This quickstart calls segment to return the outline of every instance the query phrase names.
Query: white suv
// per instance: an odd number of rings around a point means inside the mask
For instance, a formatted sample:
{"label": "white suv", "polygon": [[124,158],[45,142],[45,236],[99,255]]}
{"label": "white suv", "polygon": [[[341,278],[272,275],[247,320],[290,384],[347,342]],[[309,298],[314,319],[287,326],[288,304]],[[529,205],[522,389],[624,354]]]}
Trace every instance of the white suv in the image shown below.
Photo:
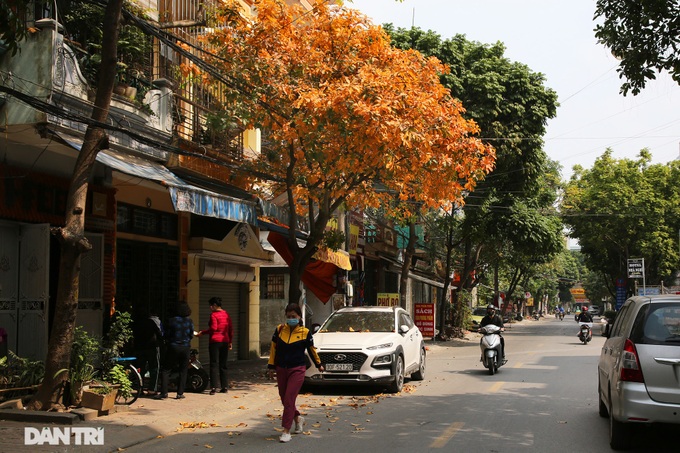
{"label": "white suv", "polygon": [[627,449],[634,427],[641,424],[662,423],[680,424],[680,295],[659,295],[633,297],[625,302],[618,314],[602,350],[598,365],[599,415],[610,418],[610,444],[613,449]]}
{"label": "white suv", "polygon": [[321,372],[315,367],[308,367],[305,378],[305,384],[318,385],[358,384],[386,386],[390,392],[396,393],[402,390],[405,376],[410,375],[413,380],[424,380],[426,357],[426,351],[422,335],[408,313],[400,307],[346,307],[333,312],[313,336],[315,345],[325,371]]}

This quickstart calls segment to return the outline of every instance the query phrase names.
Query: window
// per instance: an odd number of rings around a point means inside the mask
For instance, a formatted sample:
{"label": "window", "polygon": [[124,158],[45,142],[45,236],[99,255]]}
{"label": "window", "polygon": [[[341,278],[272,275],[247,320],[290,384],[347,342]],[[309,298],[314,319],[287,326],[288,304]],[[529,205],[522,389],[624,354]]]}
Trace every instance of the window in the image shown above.
{"label": "window", "polygon": [[120,232],[125,232],[168,239],[177,241],[178,225],[177,215],[149,209],[137,206],[119,203],[117,209],[117,230]]}
{"label": "window", "polygon": [[269,274],[267,277],[267,282],[266,293],[265,297],[268,299],[285,299],[284,286],[284,274]]}

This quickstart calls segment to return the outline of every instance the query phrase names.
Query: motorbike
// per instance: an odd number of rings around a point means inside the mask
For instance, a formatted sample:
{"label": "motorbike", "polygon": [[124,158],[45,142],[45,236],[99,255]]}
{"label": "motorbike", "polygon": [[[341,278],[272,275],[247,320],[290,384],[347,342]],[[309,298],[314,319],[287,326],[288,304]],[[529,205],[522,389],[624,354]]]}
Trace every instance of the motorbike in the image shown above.
{"label": "motorbike", "polygon": [[[185,390],[189,392],[200,393],[206,389],[209,383],[209,377],[207,372],[203,367],[198,358],[198,349],[191,349],[188,365],[187,376],[185,386]],[[179,369],[173,369],[169,376],[169,391],[176,391],[176,384],[179,373]],[[148,371],[144,377],[145,381],[150,378]]]}
{"label": "motorbike", "polygon": [[480,342],[481,354],[481,360],[485,368],[489,370],[489,375],[494,375],[500,367],[506,363],[507,361],[503,359],[503,354],[500,334],[501,328],[492,324],[479,328],[479,332],[483,335]]}
{"label": "motorbike", "polygon": [[560,321],[562,321],[564,318],[564,313],[562,312],[560,312],[558,316],[559,316]]}
{"label": "motorbike", "polygon": [[580,322],[579,324],[580,326],[578,336],[579,340],[583,342],[584,346],[585,345],[592,340],[592,323]]}

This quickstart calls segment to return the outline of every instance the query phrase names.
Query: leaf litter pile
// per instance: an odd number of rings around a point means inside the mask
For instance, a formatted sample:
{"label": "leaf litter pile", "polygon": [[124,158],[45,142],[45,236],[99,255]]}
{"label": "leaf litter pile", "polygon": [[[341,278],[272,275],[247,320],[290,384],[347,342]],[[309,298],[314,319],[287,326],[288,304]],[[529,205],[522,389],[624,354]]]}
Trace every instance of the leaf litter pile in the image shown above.
{"label": "leaf litter pile", "polygon": [[[317,407],[322,408],[326,411],[320,420],[314,421],[308,419],[305,426],[317,429],[324,429],[328,430],[349,428],[351,434],[357,434],[367,429],[365,425],[371,422],[370,417],[360,422],[350,421],[349,417],[356,417],[356,411],[366,411],[365,415],[369,416],[373,414],[372,405],[377,404],[383,399],[394,395],[379,394],[363,396],[353,396],[349,397],[341,396],[328,398],[324,397],[317,397],[309,393],[299,395],[299,400],[304,400],[298,404],[298,408],[303,416],[308,417],[310,413],[306,410]],[[242,422],[223,426],[214,422],[197,421],[192,422],[180,422],[177,431],[206,429],[211,428],[232,428],[238,430],[246,428],[247,424]],[[283,432],[280,426],[281,414],[284,410],[280,407],[274,410],[275,414],[269,412],[265,415],[270,422],[275,425],[274,430],[278,432]],[[401,393],[406,394],[414,393],[416,388],[405,384]],[[225,433],[231,438],[241,435],[242,431],[229,431]],[[266,437],[265,440],[272,441],[278,441],[278,437]],[[301,433],[308,436],[312,435],[312,431],[308,430]],[[214,448],[210,445],[205,444],[204,448]],[[239,409],[246,409],[242,405]]]}

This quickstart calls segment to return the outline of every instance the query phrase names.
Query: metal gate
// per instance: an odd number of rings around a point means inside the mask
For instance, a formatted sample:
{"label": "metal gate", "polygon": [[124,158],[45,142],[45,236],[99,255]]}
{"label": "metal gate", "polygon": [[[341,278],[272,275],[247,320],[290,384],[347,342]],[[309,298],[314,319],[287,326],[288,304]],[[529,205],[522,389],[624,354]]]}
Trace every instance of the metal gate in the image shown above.
{"label": "metal gate", "polygon": [[49,313],[49,279],[50,233],[49,224],[23,224],[4,222],[0,224],[0,326],[6,330],[8,335],[8,349],[23,357],[35,360],[45,360],[47,350]]}
{"label": "metal gate", "polygon": [[[222,298],[222,308],[227,311],[232,321],[234,337],[232,341],[232,349],[229,353],[229,361],[238,359],[240,328],[240,283],[232,282],[201,280],[200,284],[199,307],[199,315],[192,317],[196,330],[203,330],[208,328],[211,311],[209,305],[209,299],[216,296]],[[205,364],[209,363],[208,340],[208,336],[199,338],[199,358]]]}

